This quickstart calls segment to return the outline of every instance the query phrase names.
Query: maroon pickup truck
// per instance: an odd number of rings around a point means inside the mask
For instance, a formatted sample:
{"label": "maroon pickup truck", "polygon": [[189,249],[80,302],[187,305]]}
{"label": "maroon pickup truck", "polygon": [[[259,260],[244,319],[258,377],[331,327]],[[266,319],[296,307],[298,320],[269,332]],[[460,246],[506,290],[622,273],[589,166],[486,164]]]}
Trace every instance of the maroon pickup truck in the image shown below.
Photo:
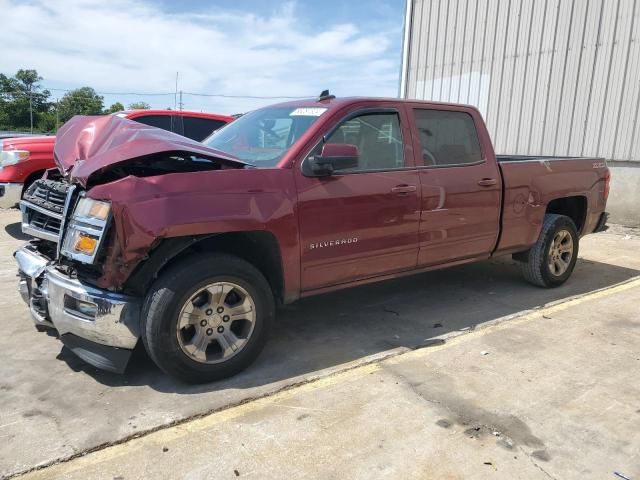
{"label": "maroon pickup truck", "polygon": [[393,99],[339,98],[326,94],[318,98],[269,106],[246,114],[199,143],[174,134],[117,117],[75,117],[60,130],[55,148],[58,171],[51,170],[28,189],[21,203],[23,230],[37,238],[14,253],[19,266],[21,292],[38,327],[55,327],[63,343],[86,361],[103,369],[122,373],[136,344],[141,340],[151,358],[167,373],[187,382],[205,382],[235,374],[249,365],[260,353],[278,304],[329,291],[443,267],[509,254],[522,263],[525,279],[540,287],[557,287],[566,281],[575,267],[580,236],[606,229],[609,170],[602,158],[496,156],[480,112],[469,106]]}

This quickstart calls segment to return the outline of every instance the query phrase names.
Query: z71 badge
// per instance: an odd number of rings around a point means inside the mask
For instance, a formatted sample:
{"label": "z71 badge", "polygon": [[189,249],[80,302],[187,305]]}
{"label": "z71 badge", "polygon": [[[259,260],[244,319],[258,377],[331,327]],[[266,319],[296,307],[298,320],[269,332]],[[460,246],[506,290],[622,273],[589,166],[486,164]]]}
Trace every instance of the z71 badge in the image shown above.
{"label": "z71 badge", "polygon": [[354,244],[358,242],[358,237],[352,238],[346,238],[334,240],[328,240],[310,244],[310,250],[328,247],[334,247],[342,245]]}

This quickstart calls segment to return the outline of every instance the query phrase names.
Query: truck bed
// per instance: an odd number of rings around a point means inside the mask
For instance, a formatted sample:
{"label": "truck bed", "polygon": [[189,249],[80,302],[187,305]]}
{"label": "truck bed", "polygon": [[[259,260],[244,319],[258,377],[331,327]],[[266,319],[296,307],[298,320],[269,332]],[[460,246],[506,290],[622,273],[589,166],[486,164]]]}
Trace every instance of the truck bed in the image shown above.
{"label": "truck bed", "polygon": [[508,155],[498,155],[497,159],[503,180],[503,198],[502,233],[497,251],[512,251],[532,245],[537,239],[547,208],[554,200],[571,198],[572,208],[585,211],[585,217],[576,225],[581,234],[591,233],[597,225],[606,203],[603,193],[605,189],[607,170],[605,159],[593,157],[571,157]]}

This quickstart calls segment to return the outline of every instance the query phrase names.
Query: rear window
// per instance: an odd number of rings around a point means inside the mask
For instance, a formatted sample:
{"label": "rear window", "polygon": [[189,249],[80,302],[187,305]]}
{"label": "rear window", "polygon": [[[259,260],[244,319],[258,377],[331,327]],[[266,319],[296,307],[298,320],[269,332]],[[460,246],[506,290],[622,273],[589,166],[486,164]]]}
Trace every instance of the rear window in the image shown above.
{"label": "rear window", "polygon": [[171,129],[171,115],[148,115],[138,117],[131,119],[139,123],[140,123],[159,128],[170,131]]}
{"label": "rear window", "polygon": [[184,136],[197,141],[202,141],[212,133],[226,124],[223,120],[211,119],[196,117],[183,116],[182,118],[184,130]]}
{"label": "rear window", "polygon": [[474,121],[468,113],[463,112],[421,109],[414,109],[414,117],[422,149],[422,156],[425,166],[459,165],[472,164],[482,161],[482,155],[479,141]]}

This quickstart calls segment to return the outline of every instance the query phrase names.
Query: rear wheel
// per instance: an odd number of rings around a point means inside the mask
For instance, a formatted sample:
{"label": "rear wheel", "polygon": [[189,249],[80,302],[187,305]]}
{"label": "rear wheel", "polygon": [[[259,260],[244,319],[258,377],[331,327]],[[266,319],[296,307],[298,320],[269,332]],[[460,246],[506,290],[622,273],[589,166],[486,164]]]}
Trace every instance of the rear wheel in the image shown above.
{"label": "rear wheel", "polygon": [[578,255],[579,239],[574,222],[568,216],[553,214],[546,214],[539,239],[524,257],[523,272],[526,279],[532,284],[543,287],[555,287],[564,283],[572,274]]}
{"label": "rear wheel", "polygon": [[263,275],[253,266],[240,258],[227,255],[207,255],[203,257],[192,257],[179,264],[158,279],[147,296],[143,313],[143,341],[150,356],[161,369],[170,375],[188,383],[203,383],[227,377],[236,374],[251,364],[261,351],[266,341],[268,327],[274,315],[274,302],[271,290]]}

